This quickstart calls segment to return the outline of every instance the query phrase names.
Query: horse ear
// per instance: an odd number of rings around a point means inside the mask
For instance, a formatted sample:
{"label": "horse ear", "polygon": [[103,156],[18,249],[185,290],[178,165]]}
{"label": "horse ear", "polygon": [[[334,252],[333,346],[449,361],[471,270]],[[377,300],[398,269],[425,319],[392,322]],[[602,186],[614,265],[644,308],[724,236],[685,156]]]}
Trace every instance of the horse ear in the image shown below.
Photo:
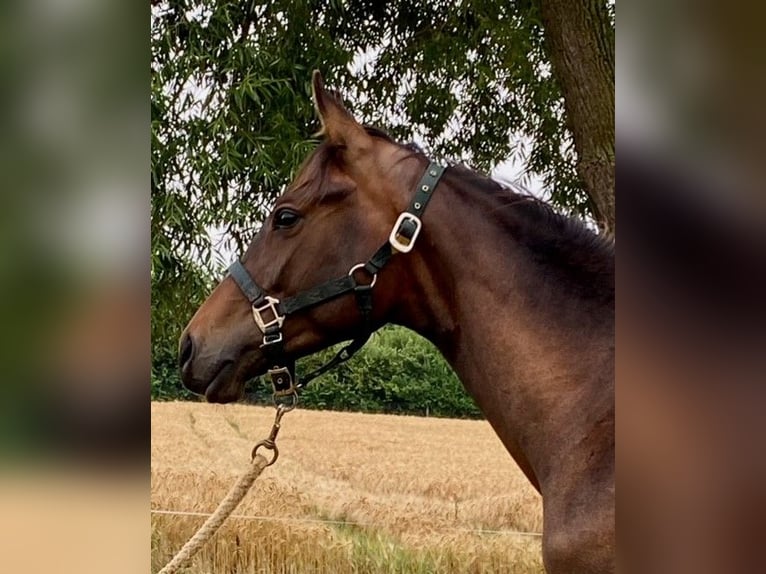
{"label": "horse ear", "polygon": [[318,70],[314,70],[312,76],[312,98],[322,126],[316,136],[324,136],[333,144],[345,147],[350,151],[360,151],[367,148],[371,139],[363,127],[359,124],[345,107],[339,97],[325,89],[322,77]]}

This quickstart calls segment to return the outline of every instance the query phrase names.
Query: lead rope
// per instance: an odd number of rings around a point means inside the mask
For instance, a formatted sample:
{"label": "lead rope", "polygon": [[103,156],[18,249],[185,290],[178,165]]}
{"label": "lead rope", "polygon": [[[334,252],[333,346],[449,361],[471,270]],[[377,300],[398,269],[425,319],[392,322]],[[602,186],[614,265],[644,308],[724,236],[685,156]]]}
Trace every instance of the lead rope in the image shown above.
{"label": "lead rope", "polygon": [[[276,462],[279,453],[275,443],[281,424],[281,419],[284,414],[295,408],[297,401],[297,395],[292,394],[292,403],[277,403],[276,408],[277,412],[269,437],[261,441],[253,448],[251,465],[229,491],[213,513],[170,561],[157,574],[174,574],[184,567],[204,545],[208,542],[241,502],[264,469]],[[270,461],[256,452],[261,448],[272,451],[273,455]]]}

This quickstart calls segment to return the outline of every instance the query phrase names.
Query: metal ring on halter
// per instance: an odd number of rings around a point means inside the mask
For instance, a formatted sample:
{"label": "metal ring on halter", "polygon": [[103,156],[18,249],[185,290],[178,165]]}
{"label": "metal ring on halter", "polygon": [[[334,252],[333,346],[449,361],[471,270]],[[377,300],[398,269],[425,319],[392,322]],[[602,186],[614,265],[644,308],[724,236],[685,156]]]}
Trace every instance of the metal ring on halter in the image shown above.
{"label": "metal ring on halter", "polygon": [[[277,420],[281,419],[281,416],[286,413],[291,411],[296,408],[298,401],[298,396],[297,392],[293,389],[291,393],[285,395],[279,396],[274,398],[275,405],[278,411],[279,418]],[[281,402],[277,399],[289,397],[289,402]]]}
{"label": "metal ring on halter", "polygon": [[277,447],[273,440],[266,439],[256,444],[252,451],[251,456],[251,460],[254,459],[257,454],[258,449],[262,447],[273,452],[273,456],[266,466],[270,466],[274,464],[279,456],[279,452]]}
{"label": "metal ring on halter", "polygon": [[[355,272],[360,269],[364,269],[366,264],[364,263],[360,263],[355,265],[349,270],[348,275],[356,280],[354,277]],[[372,288],[376,284],[377,278],[377,272],[372,275],[372,280],[370,284],[366,285],[361,285],[357,284],[358,287],[363,287]],[[369,274],[369,272],[365,270],[366,273]]]}

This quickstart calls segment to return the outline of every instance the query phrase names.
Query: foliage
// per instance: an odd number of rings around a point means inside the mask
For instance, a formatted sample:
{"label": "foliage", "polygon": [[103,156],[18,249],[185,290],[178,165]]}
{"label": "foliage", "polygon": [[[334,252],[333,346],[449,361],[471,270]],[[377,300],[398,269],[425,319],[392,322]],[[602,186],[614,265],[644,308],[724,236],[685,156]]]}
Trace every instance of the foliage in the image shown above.
{"label": "foliage", "polygon": [[[372,412],[422,414],[453,417],[481,417],[480,412],[455,375],[436,349],[428,341],[408,330],[398,327],[387,327],[378,332],[368,346],[349,362],[310,385],[302,394],[302,404],[307,407]],[[332,355],[326,352],[305,360],[303,372],[318,367],[321,361],[327,360]]]}
{"label": "foliage", "polygon": [[184,390],[180,382],[177,363],[177,342],[185,321],[189,319],[195,310],[203,301],[212,287],[212,281],[202,268],[175,256],[169,252],[163,252],[152,256],[151,307],[152,353],[151,378],[151,395],[153,399],[186,398],[193,396]]}
{"label": "foliage", "polygon": [[[294,1],[258,2],[197,0],[162,2],[152,10],[152,146],[153,221],[186,253],[193,247],[207,263],[211,253],[206,231],[211,225],[231,233],[239,248],[313,144],[305,138],[318,126],[309,97],[310,70],[321,68],[329,84],[341,89],[354,112],[364,121],[380,125],[402,140],[416,138],[429,143],[433,154],[468,162],[485,171],[510,155],[526,156],[528,169],[545,175],[556,203],[582,211],[588,209],[575,177],[570,142],[562,117],[562,100],[543,50],[543,34],[535,2],[373,2]],[[532,143],[527,155],[517,142],[523,135]]]}
{"label": "foliage", "polygon": [[[306,408],[428,415],[459,418],[467,417],[476,418],[481,417],[481,413],[436,348],[423,338],[402,327],[388,326],[377,332],[363,349],[349,361],[319,378],[301,392],[301,406]],[[155,358],[152,373],[152,398],[162,400],[186,398],[192,395],[182,389],[174,356]],[[266,380],[257,380],[249,383],[247,401],[263,404],[271,404],[271,387]],[[309,357],[298,363],[298,374],[309,372],[334,356],[337,347]]]}

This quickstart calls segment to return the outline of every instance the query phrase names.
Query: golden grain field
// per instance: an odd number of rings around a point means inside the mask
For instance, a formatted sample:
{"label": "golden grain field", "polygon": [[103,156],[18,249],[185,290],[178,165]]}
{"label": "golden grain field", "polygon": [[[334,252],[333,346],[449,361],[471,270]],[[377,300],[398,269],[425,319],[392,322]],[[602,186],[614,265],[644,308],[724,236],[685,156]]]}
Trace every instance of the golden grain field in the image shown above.
{"label": "golden grain field", "polygon": [[[542,572],[539,537],[516,535],[507,531],[538,532],[542,530],[541,499],[528,483],[486,422],[415,417],[296,410],[285,415],[278,442],[280,454],[277,464],[266,469],[232,517],[194,560],[188,574],[228,573],[523,573]],[[268,434],[275,410],[264,407],[178,402],[152,404],[152,452],[151,507],[155,510],[211,512],[248,464],[251,447]],[[152,572],[157,572],[203,522],[205,517],[152,514]]]}

